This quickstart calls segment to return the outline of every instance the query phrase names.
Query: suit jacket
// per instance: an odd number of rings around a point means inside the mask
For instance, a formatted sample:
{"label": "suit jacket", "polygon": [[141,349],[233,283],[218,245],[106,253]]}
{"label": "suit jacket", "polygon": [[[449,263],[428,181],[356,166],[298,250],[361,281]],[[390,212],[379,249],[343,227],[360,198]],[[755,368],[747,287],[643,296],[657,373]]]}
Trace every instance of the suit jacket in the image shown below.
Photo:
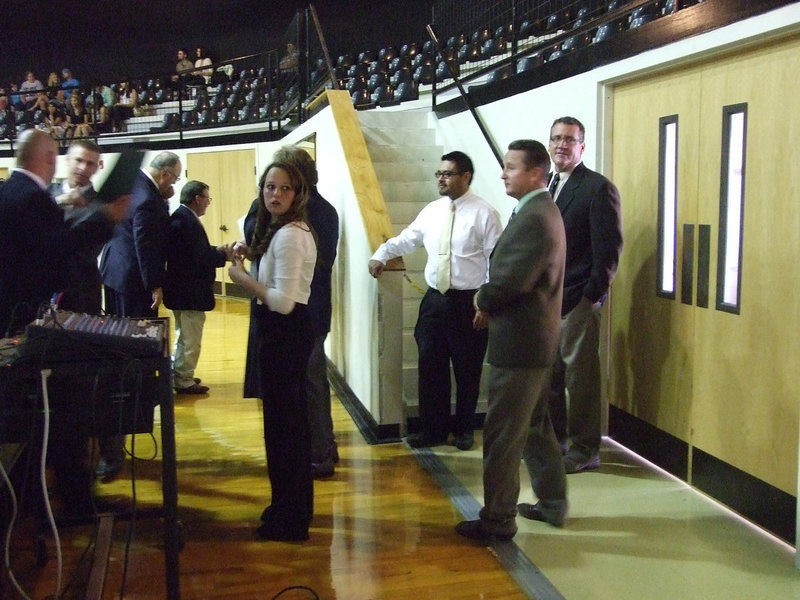
{"label": "suit jacket", "polygon": [[581,162],[575,168],[558,195],[557,203],[563,218],[567,242],[566,264],[562,315],[569,313],[584,296],[594,303],[605,300],[617,270],[620,255],[623,247],[620,198],[619,192],[612,182],[600,174],[589,169]]}
{"label": "suit jacket", "polygon": [[[70,258],[68,268],[69,272],[68,279],[60,305],[62,309],[91,314],[100,314],[102,307],[102,280],[98,266],[98,258],[102,250],[104,242],[100,242],[88,248],[83,249]],[[72,228],[95,213],[102,203],[96,191],[91,186],[82,193],[87,202],[86,207],[70,207],[62,208],[67,225]],[[48,189],[53,196],[58,196],[64,191],[61,184],[52,183]]]}
{"label": "suit jacket", "polygon": [[38,305],[48,302],[55,293],[62,291],[68,280],[68,262],[78,251],[97,246],[111,237],[113,225],[103,213],[97,211],[70,229],[65,222],[63,213],[48,192],[40,188],[35,181],[22,172],[14,171],[11,176],[0,188],[0,246],[5,254],[0,263],[0,334],[10,331],[18,331],[35,318]]}
{"label": "suit jacket", "polygon": [[156,185],[141,171],[137,176],[132,190],[129,213],[116,227],[113,236],[104,249],[100,267],[104,285],[122,294],[148,296],[157,288],[163,288],[165,268],[165,245],[169,219],[168,204],[161,196]]}
{"label": "suit jacket", "polygon": [[566,243],[562,220],[549,192],[542,190],[526,202],[511,219],[498,240],[490,260],[489,281],[477,291],[476,306],[489,314],[489,336],[487,361],[494,366],[505,368],[523,368],[550,367],[555,360],[559,337]]}
{"label": "suit jacket", "polygon": [[210,244],[204,228],[196,214],[187,205],[180,205],[172,214],[169,221],[168,235],[166,247],[166,268],[163,292],[165,306],[173,310],[185,310],[208,311],[213,310],[215,303],[213,288],[216,268],[224,266],[227,257],[223,251]]}
{"label": "suit jacket", "polygon": [[[339,233],[339,219],[335,208],[319,194],[315,186],[309,196],[307,211],[309,222],[314,232],[317,245],[317,261],[311,285],[311,294],[309,298],[308,307],[312,322],[315,337],[320,337],[328,333],[330,329],[332,310],[331,290],[332,280],[332,269],[337,253]],[[248,245],[252,244],[258,207],[261,198],[255,198],[252,203],[244,223],[245,240]]]}

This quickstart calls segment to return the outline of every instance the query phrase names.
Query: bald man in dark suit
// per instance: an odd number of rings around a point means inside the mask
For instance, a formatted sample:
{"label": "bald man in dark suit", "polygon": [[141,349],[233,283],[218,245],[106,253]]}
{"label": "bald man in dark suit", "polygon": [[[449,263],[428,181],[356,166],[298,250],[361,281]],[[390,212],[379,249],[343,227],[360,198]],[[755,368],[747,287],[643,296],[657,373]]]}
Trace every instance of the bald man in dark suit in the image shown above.
{"label": "bald man in dark suit", "polygon": [[519,461],[524,457],[538,501],[536,505],[520,505],[526,517],[562,527],[567,513],[566,479],[560,450],[548,414],[545,390],[558,345],[566,244],[562,220],[546,187],[550,163],[546,148],[535,140],[518,140],[511,143],[504,159],[503,178],[508,195],[517,199],[518,204],[491,257],[489,281],[480,288],[475,297],[476,308],[488,316],[489,339],[487,361],[490,365],[489,376],[488,408],[484,426],[483,454],[484,462],[484,505],[478,519],[459,523],[455,530],[462,536],[479,540],[512,538],[516,532],[517,502],[520,490]]}

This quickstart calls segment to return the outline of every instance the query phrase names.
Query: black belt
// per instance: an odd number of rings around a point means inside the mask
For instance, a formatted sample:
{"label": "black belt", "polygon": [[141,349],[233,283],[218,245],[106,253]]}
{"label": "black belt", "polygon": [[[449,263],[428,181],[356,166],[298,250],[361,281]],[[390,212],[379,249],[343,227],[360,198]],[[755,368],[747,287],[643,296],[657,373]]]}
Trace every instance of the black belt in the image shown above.
{"label": "black belt", "polygon": [[472,297],[477,291],[477,289],[463,290],[453,289],[449,289],[443,294],[433,287],[429,287],[429,291],[435,292],[437,294],[441,295],[454,297],[463,296],[468,296]]}

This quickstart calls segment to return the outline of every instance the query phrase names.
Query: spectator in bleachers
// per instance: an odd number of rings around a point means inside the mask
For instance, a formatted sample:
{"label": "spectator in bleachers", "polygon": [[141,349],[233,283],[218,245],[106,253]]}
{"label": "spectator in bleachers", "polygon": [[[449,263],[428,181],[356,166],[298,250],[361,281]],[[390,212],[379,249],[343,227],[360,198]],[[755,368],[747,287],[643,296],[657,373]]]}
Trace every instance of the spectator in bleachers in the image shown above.
{"label": "spectator in bleachers", "polygon": [[176,73],[179,75],[183,74],[183,72],[193,70],[194,65],[188,58],[188,53],[186,49],[180,48],[177,53],[178,62],[176,65]]}
{"label": "spectator in bleachers", "polygon": [[128,80],[120,83],[118,96],[115,103],[111,107],[112,126],[114,131],[125,131],[125,121],[133,117],[135,108],[139,106],[139,94],[135,87]]}
{"label": "spectator in bleachers", "polygon": [[212,61],[206,54],[204,46],[198,46],[196,49],[196,59],[194,65],[196,69],[201,69],[193,71],[193,75],[202,77],[204,83],[208,84],[213,73],[213,69],[209,67],[212,65]]}
{"label": "spectator in bleachers", "polygon": [[11,83],[9,87],[10,87],[9,101],[11,106],[15,109],[22,109],[22,103],[20,94],[18,93],[19,89],[18,85],[15,83]]}
{"label": "spectator in bleachers", "polygon": [[298,52],[294,43],[290,42],[286,44],[286,55],[279,60],[279,69],[282,71],[290,71],[297,68],[298,64]]}
{"label": "spectator in bleachers", "polygon": [[47,89],[48,96],[50,99],[54,98],[57,90],[60,86],[60,78],[56,72],[51,72],[48,77],[46,85]]}
{"label": "spectator in bleachers", "polygon": [[54,98],[51,99],[50,102],[55,102],[62,110],[62,111],[66,112],[67,104],[66,91],[60,88],[56,93]]}
{"label": "spectator in bleachers", "polygon": [[62,75],[63,81],[61,85],[65,92],[65,96],[67,101],[71,95],[73,90],[80,87],[80,82],[72,75],[71,70],[67,68],[62,68]]}
{"label": "spectator in bleachers", "polygon": [[44,130],[50,134],[55,139],[60,141],[64,139],[66,132],[66,119],[62,108],[52,99],[48,104],[48,111],[44,123]]}
{"label": "spectator in bleachers", "polygon": [[43,84],[37,79],[32,71],[27,71],[25,75],[26,77],[19,87],[21,103],[23,108],[27,110],[36,102],[38,92],[44,89]]}
{"label": "spectator in bleachers", "polygon": [[67,111],[67,128],[66,137],[73,138],[90,137],[91,133],[91,127],[89,123],[89,115],[80,94],[76,92],[71,95],[69,101]]}
{"label": "spectator in bleachers", "polygon": [[36,95],[34,101],[27,110],[31,112],[42,111],[47,111],[48,103],[48,98],[45,93],[41,93]]}
{"label": "spectator in bleachers", "polygon": [[182,80],[184,85],[186,82],[186,78],[191,75],[190,71],[194,70],[194,65],[188,57],[188,53],[186,49],[181,48],[177,52],[178,61],[175,68],[176,74],[172,76],[171,80],[173,89],[178,90],[181,86],[181,82]]}
{"label": "spectator in bleachers", "polygon": [[96,104],[90,111],[92,127],[95,134],[111,133],[112,129],[112,121],[109,109],[108,108],[105,103],[102,95],[96,95]]}

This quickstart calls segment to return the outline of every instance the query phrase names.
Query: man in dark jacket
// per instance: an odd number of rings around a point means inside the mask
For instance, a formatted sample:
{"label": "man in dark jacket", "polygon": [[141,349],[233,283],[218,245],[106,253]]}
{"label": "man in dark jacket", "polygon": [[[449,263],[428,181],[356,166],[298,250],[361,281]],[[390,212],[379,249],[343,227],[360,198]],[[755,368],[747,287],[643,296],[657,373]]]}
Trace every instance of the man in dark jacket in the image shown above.
{"label": "man in dark jacket", "polygon": [[[91,179],[100,167],[100,148],[92,140],[80,139],[71,144],[66,156],[67,166],[67,177],[62,183],[52,183],[48,189],[64,212],[65,221],[69,227],[74,227],[93,215],[102,204],[99,196],[92,184]],[[96,315],[101,314],[102,302],[102,279],[99,272],[97,259],[105,242],[101,240],[70,258],[68,281],[59,305],[61,309]]]}
{"label": "man in dark jacket", "polygon": [[218,247],[212,246],[200,221],[211,202],[208,184],[190,179],[181,190],[180,205],[170,216],[166,247],[166,268],[164,288],[164,305],[173,311],[176,336],[173,355],[173,376],[176,392],[184,394],[204,394],[210,389],[193,376],[200,355],[202,335],[206,311],[213,310],[215,303],[213,288],[215,269],[225,264],[228,251],[228,246]]}

